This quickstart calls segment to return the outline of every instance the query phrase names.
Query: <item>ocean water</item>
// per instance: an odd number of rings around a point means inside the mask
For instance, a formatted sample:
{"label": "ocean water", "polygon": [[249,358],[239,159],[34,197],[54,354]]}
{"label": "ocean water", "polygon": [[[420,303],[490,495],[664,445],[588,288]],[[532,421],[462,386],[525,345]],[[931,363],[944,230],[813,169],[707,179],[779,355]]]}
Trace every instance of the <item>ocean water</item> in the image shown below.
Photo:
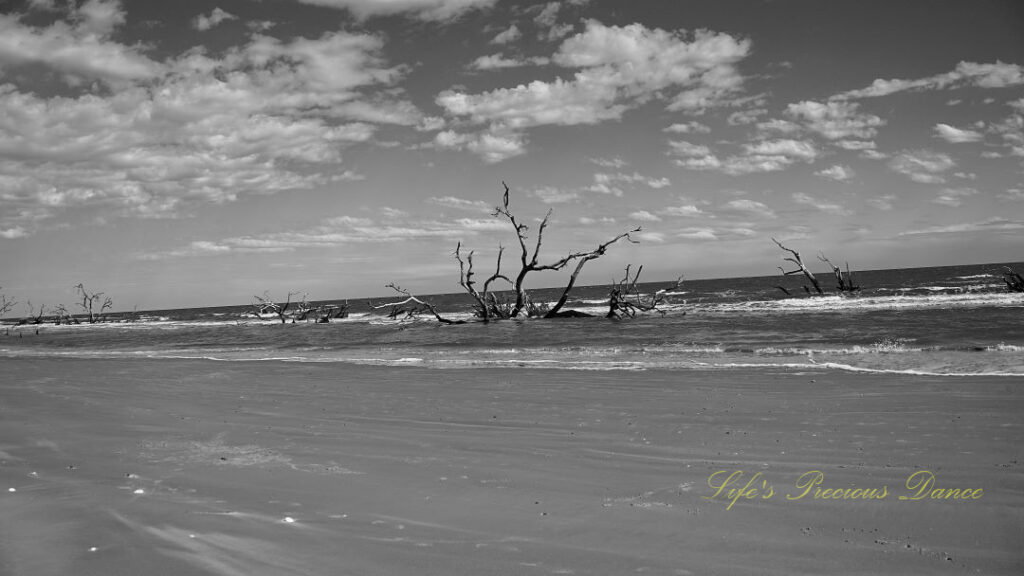
{"label": "ocean water", "polygon": [[[596,314],[596,318],[532,319],[448,326],[428,316],[399,320],[371,310],[367,300],[350,300],[351,316],[324,324],[305,322],[285,323],[253,316],[250,305],[141,312],[134,320],[119,314],[104,324],[64,326],[9,326],[0,331],[0,357],[202,358],[223,361],[329,362],[422,366],[445,369],[486,366],[537,367],[584,370],[725,370],[761,367],[786,371],[859,371],[968,377],[976,375],[1024,376],[1024,294],[1008,292],[1001,279],[1002,264],[990,264],[855,272],[861,291],[854,295],[807,296],[802,289],[803,277],[760,277],[685,281],[671,296],[665,311],[621,320],[606,320],[607,285],[576,288],[566,307]],[[451,317],[471,318],[465,294],[420,295]],[[554,302],[561,289],[540,289],[529,292],[535,302]],[[832,289],[835,282],[830,274],[818,273],[823,288]],[[663,289],[669,282],[643,284],[643,290]],[[786,286],[794,296],[786,296],[778,286]],[[1024,264],[1009,264],[1020,271]]]}

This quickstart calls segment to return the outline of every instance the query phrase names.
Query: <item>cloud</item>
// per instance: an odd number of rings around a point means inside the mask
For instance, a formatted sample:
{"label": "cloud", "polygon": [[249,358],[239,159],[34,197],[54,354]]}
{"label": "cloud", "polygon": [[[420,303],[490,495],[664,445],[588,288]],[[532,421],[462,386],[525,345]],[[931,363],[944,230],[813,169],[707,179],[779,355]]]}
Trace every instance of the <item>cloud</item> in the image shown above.
{"label": "cloud", "polygon": [[934,226],[921,229],[900,232],[896,237],[919,236],[957,235],[964,234],[987,233],[1016,233],[1020,230],[1024,230],[1024,221],[1014,220],[998,217],[994,217],[983,221]]}
{"label": "cloud", "polygon": [[798,204],[809,206],[824,213],[843,216],[851,214],[851,212],[842,206],[837,204],[832,204],[818,200],[805,193],[792,193],[793,200]]}
{"label": "cloud", "polygon": [[997,195],[997,197],[1004,200],[1017,201],[1024,201],[1024,189],[1018,188],[1010,188],[1004,193]]}
{"label": "cloud", "polygon": [[695,205],[681,205],[679,206],[671,206],[663,208],[660,212],[663,215],[668,216],[683,217],[700,216],[706,214]]}
{"label": "cloud", "polygon": [[632,220],[640,221],[655,222],[661,221],[660,217],[645,210],[632,212],[629,216]]}
{"label": "cloud", "polygon": [[495,207],[484,201],[463,199],[451,196],[445,196],[443,197],[431,197],[427,199],[427,202],[445,207],[477,212],[492,212]]}
{"label": "cloud", "polygon": [[657,178],[646,176],[635,172],[631,174],[619,172],[617,173],[594,173],[594,183],[586,187],[585,190],[603,194],[608,194],[620,197],[625,193],[618,185],[623,184],[631,185],[638,184],[646,186],[654,189],[660,189],[671,185],[671,181],[666,177]]}
{"label": "cloud", "polygon": [[509,28],[496,35],[491,41],[492,44],[497,44],[501,45],[513,42],[521,37],[522,33],[514,23]]}
{"label": "cloud", "polygon": [[889,165],[891,169],[907,176],[912,180],[916,182],[928,184],[945,183],[943,174],[957,165],[954,160],[947,154],[923,150],[916,151],[907,151],[899,154],[890,161]]}
{"label": "cloud", "polygon": [[677,165],[686,169],[719,171],[731,175],[738,175],[765,172],[781,171],[798,162],[810,162],[817,158],[820,154],[814,144],[806,140],[784,139],[758,141],[742,145],[745,153],[724,158],[720,158],[706,146],[693,144],[685,141],[669,141],[671,155],[679,156],[673,161]]}
{"label": "cloud", "polygon": [[497,0],[297,0],[301,3],[318,6],[347,10],[360,19],[397,14],[408,14],[423,20],[440,21],[453,19],[469,11],[488,8],[494,5]]}
{"label": "cloud", "polygon": [[217,7],[208,15],[199,14],[192,22],[194,28],[201,31],[206,31],[216,26],[225,21],[232,20],[236,20],[238,17]]}
{"label": "cloud", "polygon": [[469,66],[470,69],[481,70],[493,70],[527,66],[532,65],[544,65],[548,63],[548,59],[540,57],[524,59],[513,59],[505,58],[501,53],[478,57]]}
{"label": "cloud", "polygon": [[706,125],[696,121],[693,121],[685,123],[676,123],[669,126],[664,129],[665,132],[674,133],[683,133],[706,134],[711,132],[711,128]]}
{"label": "cloud", "polygon": [[[565,40],[551,58],[552,63],[564,68],[578,69],[571,79],[535,80],[526,84],[474,94],[454,89],[444,91],[437,96],[436,103],[452,116],[466,119],[473,124],[486,125],[489,132],[519,132],[532,127],[548,125],[566,126],[591,124],[620,119],[626,111],[652,99],[664,98],[674,90],[710,87],[722,95],[738,90],[740,83],[719,84],[723,77],[738,78],[732,66],[748,54],[750,43],[727,35],[700,30],[689,39],[679,33],[647,28],[639,24],[624,26],[606,26],[591,19],[584,31]],[[674,100],[668,108],[677,107]]]}
{"label": "cloud", "polygon": [[113,1],[91,0],[76,9],[73,4],[65,16],[69,21],[59,20],[42,29],[24,25],[15,14],[0,14],[0,68],[11,66],[40,65],[62,73],[65,83],[77,84],[84,80],[98,80],[112,86],[122,86],[132,81],[152,78],[163,74],[163,66],[147,57],[139,46],[126,46],[110,40],[111,33],[125,21],[125,14],[119,2]]}
{"label": "cloud", "polygon": [[964,202],[966,197],[978,194],[978,190],[971,188],[962,188],[958,189],[946,188],[932,202],[951,207],[960,207]]}
{"label": "cloud", "polygon": [[722,206],[723,210],[745,213],[764,218],[773,219],[777,217],[775,212],[763,203],[749,199],[741,198],[729,202]]}
{"label": "cloud", "polygon": [[[96,208],[112,214],[155,218],[180,216],[205,202],[226,203],[246,194],[272,194],[279,191],[322,187],[362,177],[342,165],[342,148],[372,139],[379,123],[417,124],[422,116],[410,103],[393,99],[385,90],[402,77],[403,69],[387,67],[379,53],[384,42],[372,35],[337,32],[314,38],[298,38],[285,42],[255,33],[246,44],[229,49],[217,59],[192,49],[153,68],[158,75],[124,79],[118,90],[67,96],[42,96],[9,83],[0,86],[0,171],[6,179],[5,199],[0,208],[0,224],[32,229],[39,220],[63,211]],[[92,30],[108,30],[117,23],[116,12],[97,10],[90,17]],[[21,37],[45,36],[61,26],[59,22],[41,32],[18,25]],[[87,39],[70,39],[91,47],[99,37],[94,34]],[[364,90],[377,88],[379,96],[364,97]],[[107,41],[112,52],[128,49]],[[0,33],[0,45],[11,38]]]}
{"label": "cloud", "polygon": [[997,61],[994,63],[982,64],[970,62],[960,62],[955,69],[949,72],[917,79],[877,79],[868,87],[837,94],[832,99],[847,99],[881,97],[904,91],[914,91],[937,90],[968,87],[989,88],[999,88],[1024,84],[1024,67]]}
{"label": "cloud", "polygon": [[877,127],[885,125],[885,121],[878,116],[858,112],[859,103],[832,101],[824,103],[812,101],[803,101],[787,105],[786,113],[803,124],[805,128],[821,135],[830,140],[837,140],[854,138],[863,139],[872,139],[877,133]]}
{"label": "cloud", "polygon": [[601,158],[591,158],[588,160],[597,165],[606,168],[613,168],[618,169],[628,165],[622,158],[616,157],[611,159]]}
{"label": "cloud", "polygon": [[963,143],[980,141],[983,137],[981,133],[971,130],[965,130],[959,129],[944,123],[937,123],[934,128],[937,137],[951,143]]}
{"label": "cloud", "polygon": [[482,157],[487,163],[496,163],[525,153],[525,141],[522,135],[511,131],[488,131],[472,134],[458,133],[452,130],[438,132],[433,142],[438,148],[460,150],[467,149]]}
{"label": "cloud", "polygon": [[14,227],[6,229],[0,228],[0,238],[11,239],[21,238],[29,235],[24,228],[20,227]]}
{"label": "cloud", "polygon": [[573,191],[565,190],[554,187],[547,186],[531,190],[529,194],[537,198],[546,204],[566,203],[580,198],[579,193]]}
{"label": "cloud", "polygon": [[893,202],[897,197],[894,195],[885,195],[878,197],[870,198],[866,200],[866,203],[876,209],[884,211],[889,211],[893,209]]}
{"label": "cloud", "polygon": [[846,181],[853,178],[854,174],[853,170],[846,166],[838,165],[834,165],[830,167],[816,172],[814,173],[821,177],[831,179],[837,181]]}

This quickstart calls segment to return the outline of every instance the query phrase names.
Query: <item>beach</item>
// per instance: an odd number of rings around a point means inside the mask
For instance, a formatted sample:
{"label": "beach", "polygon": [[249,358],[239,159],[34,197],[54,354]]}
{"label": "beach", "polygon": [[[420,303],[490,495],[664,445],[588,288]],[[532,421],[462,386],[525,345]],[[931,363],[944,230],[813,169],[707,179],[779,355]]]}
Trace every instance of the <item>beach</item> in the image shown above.
{"label": "beach", "polygon": [[1018,376],[933,376],[761,368],[745,370],[565,370],[506,368],[439,369],[310,362],[8,357],[0,381],[0,574],[440,574],[1018,574],[1024,567],[1024,423],[1024,381]]}

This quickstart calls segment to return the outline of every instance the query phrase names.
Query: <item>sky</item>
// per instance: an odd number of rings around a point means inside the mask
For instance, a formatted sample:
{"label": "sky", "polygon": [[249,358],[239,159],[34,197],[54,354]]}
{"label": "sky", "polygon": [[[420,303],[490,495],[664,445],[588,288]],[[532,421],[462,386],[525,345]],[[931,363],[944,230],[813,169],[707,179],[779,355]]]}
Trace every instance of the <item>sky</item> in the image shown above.
{"label": "sky", "polygon": [[[584,269],[580,284],[608,283],[628,264],[643,265],[646,280],[772,275],[785,257],[772,238],[800,251],[813,270],[827,270],[814,256],[819,252],[856,270],[1012,261],[1024,259],[1024,8],[1020,1],[866,0],[838,3],[819,0],[685,0],[525,2],[490,0],[0,0],[0,288],[21,303],[74,305],[76,283],[109,295],[118,310],[245,304],[256,294],[308,293],[311,300],[385,295],[389,281],[420,294],[459,291],[455,245],[472,250],[479,273],[490,272],[499,246],[506,246],[505,271],[517,265],[516,237],[508,223],[491,215],[508,183],[511,211],[535,233],[538,221],[551,211],[540,258],[541,263],[595,246],[637,226],[636,243],[620,242]],[[564,284],[564,272],[530,275],[533,287]]]}

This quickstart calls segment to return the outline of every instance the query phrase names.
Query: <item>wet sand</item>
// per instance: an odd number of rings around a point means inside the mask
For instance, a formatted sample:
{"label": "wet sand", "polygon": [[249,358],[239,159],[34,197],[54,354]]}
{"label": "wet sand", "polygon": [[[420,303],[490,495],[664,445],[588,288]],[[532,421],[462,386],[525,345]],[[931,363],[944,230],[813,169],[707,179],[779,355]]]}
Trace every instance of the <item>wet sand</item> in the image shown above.
{"label": "wet sand", "polygon": [[[810,371],[798,374],[771,371],[597,372],[514,369],[433,370],[411,367],[187,360],[7,359],[0,375],[0,574],[332,575],[637,574],[1021,574],[1024,565],[1024,379],[1003,377],[939,378]],[[800,475],[820,470],[823,488],[875,490],[875,498],[819,499],[795,486]],[[962,489],[967,500],[908,499],[907,478],[934,473],[934,488]],[[737,470],[737,488],[761,473],[735,503],[713,487]]]}

